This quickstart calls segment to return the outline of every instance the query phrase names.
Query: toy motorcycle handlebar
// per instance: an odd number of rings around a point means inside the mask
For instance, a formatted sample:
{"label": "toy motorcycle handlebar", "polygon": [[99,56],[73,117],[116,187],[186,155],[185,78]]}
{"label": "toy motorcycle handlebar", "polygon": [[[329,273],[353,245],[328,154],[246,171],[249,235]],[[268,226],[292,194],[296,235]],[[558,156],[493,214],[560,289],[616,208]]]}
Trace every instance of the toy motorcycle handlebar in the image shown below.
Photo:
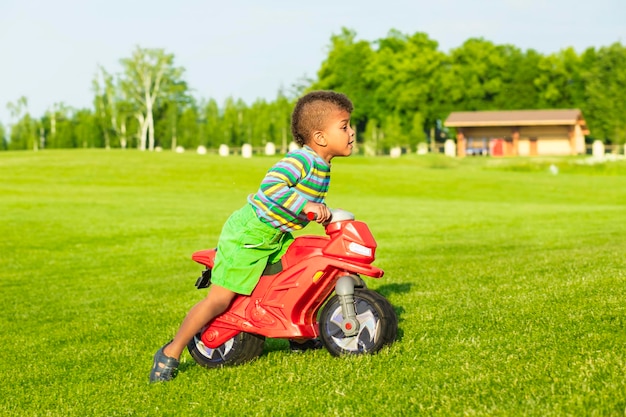
{"label": "toy motorcycle handlebar", "polygon": [[[355,218],[354,214],[345,210],[341,209],[330,209],[331,213],[331,217],[330,220],[324,223],[325,225],[341,221],[354,220]],[[313,221],[317,219],[316,213],[310,212],[306,214],[308,220]]]}

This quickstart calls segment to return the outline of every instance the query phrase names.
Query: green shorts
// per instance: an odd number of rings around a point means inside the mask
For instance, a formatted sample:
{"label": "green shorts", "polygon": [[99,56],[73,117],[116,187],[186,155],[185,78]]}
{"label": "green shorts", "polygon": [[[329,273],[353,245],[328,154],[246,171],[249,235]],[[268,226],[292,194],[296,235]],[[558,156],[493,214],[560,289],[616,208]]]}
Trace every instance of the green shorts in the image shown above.
{"label": "green shorts", "polygon": [[293,240],[291,233],[285,233],[259,220],[252,207],[248,204],[232,214],[224,225],[219,239],[211,281],[215,284],[240,294],[249,295],[257,284],[267,264],[277,262],[284,254]]}

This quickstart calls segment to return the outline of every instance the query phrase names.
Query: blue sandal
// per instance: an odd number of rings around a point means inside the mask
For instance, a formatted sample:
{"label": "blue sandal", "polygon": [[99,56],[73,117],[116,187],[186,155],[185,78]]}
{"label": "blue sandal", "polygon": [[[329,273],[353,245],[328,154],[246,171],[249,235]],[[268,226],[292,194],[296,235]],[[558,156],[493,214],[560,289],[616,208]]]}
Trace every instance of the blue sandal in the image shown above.
{"label": "blue sandal", "polygon": [[159,349],[154,356],[153,365],[150,374],[150,382],[169,381],[176,376],[176,372],[179,365],[179,360],[165,355],[164,353],[164,349],[169,343]]}

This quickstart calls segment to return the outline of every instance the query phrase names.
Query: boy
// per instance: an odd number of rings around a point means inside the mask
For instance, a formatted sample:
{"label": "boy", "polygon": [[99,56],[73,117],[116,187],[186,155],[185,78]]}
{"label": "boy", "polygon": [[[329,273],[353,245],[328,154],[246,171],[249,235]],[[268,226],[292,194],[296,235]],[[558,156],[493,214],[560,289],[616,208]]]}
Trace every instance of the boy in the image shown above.
{"label": "boy", "polygon": [[[315,213],[318,224],[330,220],[331,213],[324,203],[330,180],[330,162],[336,156],[349,156],[352,151],[355,133],[349,124],[353,107],[352,102],[343,94],[330,91],[316,91],[305,95],[298,100],[292,113],[291,128],[294,139],[302,148],[289,153],[268,171],[256,193],[249,196],[247,204],[229,217],[222,230],[218,243],[218,249],[212,274],[212,283],[208,295],[188,312],[173,340],[156,352],[150,376],[150,382],[171,380],[179,364],[180,355],[187,344],[206,324],[226,310],[236,294],[250,294],[258,282],[267,263],[277,261],[286,251],[293,239],[291,232],[302,228],[308,224],[307,213]],[[301,344],[291,340],[291,350],[303,350],[320,347],[311,341]]]}

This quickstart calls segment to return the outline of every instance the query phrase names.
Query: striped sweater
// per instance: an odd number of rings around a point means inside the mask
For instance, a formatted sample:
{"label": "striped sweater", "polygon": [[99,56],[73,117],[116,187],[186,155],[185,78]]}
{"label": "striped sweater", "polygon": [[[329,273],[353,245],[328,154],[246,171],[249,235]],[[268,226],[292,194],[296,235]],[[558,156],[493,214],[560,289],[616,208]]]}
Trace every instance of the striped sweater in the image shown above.
{"label": "striped sweater", "polygon": [[323,203],[330,183],[330,165],[309,147],[305,145],[303,148],[290,152],[270,169],[262,181],[259,190],[248,197],[248,201],[252,206],[261,220],[275,228],[287,232],[301,229],[310,222],[302,211],[307,201]]}

